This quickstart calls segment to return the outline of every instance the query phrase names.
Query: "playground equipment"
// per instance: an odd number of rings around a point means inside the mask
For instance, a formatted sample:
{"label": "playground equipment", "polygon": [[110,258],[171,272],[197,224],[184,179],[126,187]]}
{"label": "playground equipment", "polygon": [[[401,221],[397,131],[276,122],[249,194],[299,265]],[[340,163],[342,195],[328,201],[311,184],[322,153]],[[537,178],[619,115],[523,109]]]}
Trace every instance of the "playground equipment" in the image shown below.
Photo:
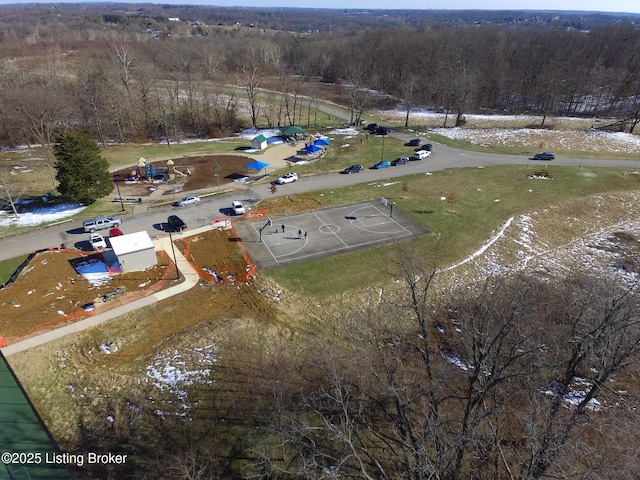
{"label": "playground equipment", "polygon": [[176,167],[173,160],[168,160],[166,166],[162,167],[157,167],[142,157],[139,157],[135,172],[138,178],[152,180],[156,179],[173,180],[176,176],[186,177],[191,174],[190,168],[187,166]]}

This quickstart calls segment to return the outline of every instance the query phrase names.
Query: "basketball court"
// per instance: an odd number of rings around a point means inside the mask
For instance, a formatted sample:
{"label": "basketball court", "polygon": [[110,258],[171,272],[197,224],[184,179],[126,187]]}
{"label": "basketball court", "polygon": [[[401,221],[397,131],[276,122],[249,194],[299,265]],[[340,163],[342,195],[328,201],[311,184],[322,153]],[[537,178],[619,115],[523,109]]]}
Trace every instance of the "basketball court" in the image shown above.
{"label": "basketball court", "polygon": [[394,241],[401,240],[430,233],[426,228],[418,224],[382,199],[381,203],[369,202],[278,217],[264,217],[234,223],[234,227],[252,261],[262,270],[323,257]]}

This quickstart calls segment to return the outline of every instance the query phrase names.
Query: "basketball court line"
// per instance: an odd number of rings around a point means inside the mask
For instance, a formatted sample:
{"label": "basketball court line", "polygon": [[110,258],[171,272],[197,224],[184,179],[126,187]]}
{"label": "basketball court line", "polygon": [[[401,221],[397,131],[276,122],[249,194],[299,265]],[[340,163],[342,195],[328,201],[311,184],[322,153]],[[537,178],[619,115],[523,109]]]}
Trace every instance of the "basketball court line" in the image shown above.
{"label": "basketball court line", "polygon": [[330,234],[331,233],[343,244],[345,248],[349,248],[348,246],[342,239],[338,234],[340,231],[339,225],[337,229],[335,229],[330,226],[333,224],[328,224],[322,220],[316,212],[313,212],[313,214],[322,224],[319,228],[320,231],[324,225]]}
{"label": "basketball court line", "polygon": [[[276,232],[270,232],[262,237],[262,244],[267,250],[273,261],[277,264],[299,260],[304,260],[334,254],[352,249],[364,247],[402,238],[413,235],[410,231],[385,213],[370,203],[357,206],[339,207],[317,212],[312,212],[288,216],[285,223],[286,231],[304,231],[311,230],[314,240],[289,236],[279,232],[280,228],[274,227]],[[316,242],[318,234],[324,235],[321,248],[314,248],[305,253],[301,253],[312,241]],[[353,227],[353,231],[341,235],[343,229],[340,224]],[[383,226],[395,228],[388,231],[379,231],[374,228]],[[365,239],[358,232],[368,236],[376,234],[377,238]],[[256,221],[252,225],[254,232],[258,230],[260,224]],[[377,219],[382,220],[371,223],[366,219]],[[350,210],[346,216],[339,213],[345,210]],[[282,248],[291,245],[294,249]],[[359,217],[358,213],[366,213]],[[335,239],[327,241],[329,237]],[[273,237],[280,236],[278,240]],[[352,238],[350,242],[346,237]]]}

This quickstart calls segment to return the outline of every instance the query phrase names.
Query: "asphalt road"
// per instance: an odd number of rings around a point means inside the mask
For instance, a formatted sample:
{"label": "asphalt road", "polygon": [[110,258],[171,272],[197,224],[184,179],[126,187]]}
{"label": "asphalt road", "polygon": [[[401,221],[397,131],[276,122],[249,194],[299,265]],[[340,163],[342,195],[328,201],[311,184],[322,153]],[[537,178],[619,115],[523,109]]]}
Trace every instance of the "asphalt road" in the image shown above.
{"label": "asphalt road", "polygon": [[[404,165],[378,170],[365,169],[362,173],[348,175],[335,173],[302,178],[294,183],[279,186],[276,195],[281,196],[298,193],[342,187],[351,184],[378,181],[411,174],[417,174],[448,169],[501,165],[547,164],[581,167],[610,167],[635,169],[639,162],[631,160],[607,160],[559,158],[551,162],[541,161],[533,161],[523,156],[490,154],[466,151],[435,144],[433,155],[425,160],[410,162]],[[229,213],[232,200],[241,200],[250,207],[262,199],[272,196],[268,184],[246,185],[234,193],[202,199],[201,204],[178,208],[174,207],[158,208],[137,214],[124,216],[121,228],[126,234],[145,230],[153,237],[165,234],[161,227],[166,225],[167,215],[178,214],[190,228],[206,225],[221,215]],[[72,248],[87,249],[88,234],[83,233],[81,219],[0,239],[0,260],[10,259],[42,249],[54,248],[63,244]],[[405,141],[413,137],[407,134],[393,133],[391,135]],[[408,154],[412,149],[408,148]]]}

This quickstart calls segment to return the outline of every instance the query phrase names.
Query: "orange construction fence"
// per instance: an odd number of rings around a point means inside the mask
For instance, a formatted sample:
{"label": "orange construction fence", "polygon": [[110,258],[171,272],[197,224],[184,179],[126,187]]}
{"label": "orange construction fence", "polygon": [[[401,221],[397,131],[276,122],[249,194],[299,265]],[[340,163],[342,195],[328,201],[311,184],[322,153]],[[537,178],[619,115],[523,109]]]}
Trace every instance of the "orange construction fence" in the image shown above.
{"label": "orange construction fence", "polygon": [[267,212],[266,208],[261,208],[263,209],[247,211],[244,215],[243,213],[243,217],[248,218],[254,218],[266,216]]}
{"label": "orange construction fence", "polygon": [[[114,300],[109,301],[108,308],[99,311],[95,308],[90,310],[82,309],[60,315],[47,322],[35,326],[14,339],[16,341],[25,339],[37,334],[43,333],[67,324],[93,316],[102,311],[107,311],[122,305],[151,295],[163,289],[169,281],[169,278],[174,276],[175,271],[175,267],[173,263],[166,252],[161,251],[160,255],[164,256],[169,265],[158,282],[151,284],[148,288],[127,294]],[[0,337],[6,341],[4,337]]]}
{"label": "orange construction fence", "polygon": [[[201,278],[208,282],[214,283],[219,285],[224,284],[231,284],[237,281],[248,281],[257,273],[257,267],[253,263],[249,257],[241,242],[238,242],[241,251],[246,264],[245,272],[234,275],[229,275],[226,277],[219,277],[216,273],[195,265],[195,260],[191,253],[191,244],[188,238],[182,238],[177,240],[185,245],[183,255],[188,262],[198,273]],[[233,227],[230,229],[237,238],[239,238]]]}

